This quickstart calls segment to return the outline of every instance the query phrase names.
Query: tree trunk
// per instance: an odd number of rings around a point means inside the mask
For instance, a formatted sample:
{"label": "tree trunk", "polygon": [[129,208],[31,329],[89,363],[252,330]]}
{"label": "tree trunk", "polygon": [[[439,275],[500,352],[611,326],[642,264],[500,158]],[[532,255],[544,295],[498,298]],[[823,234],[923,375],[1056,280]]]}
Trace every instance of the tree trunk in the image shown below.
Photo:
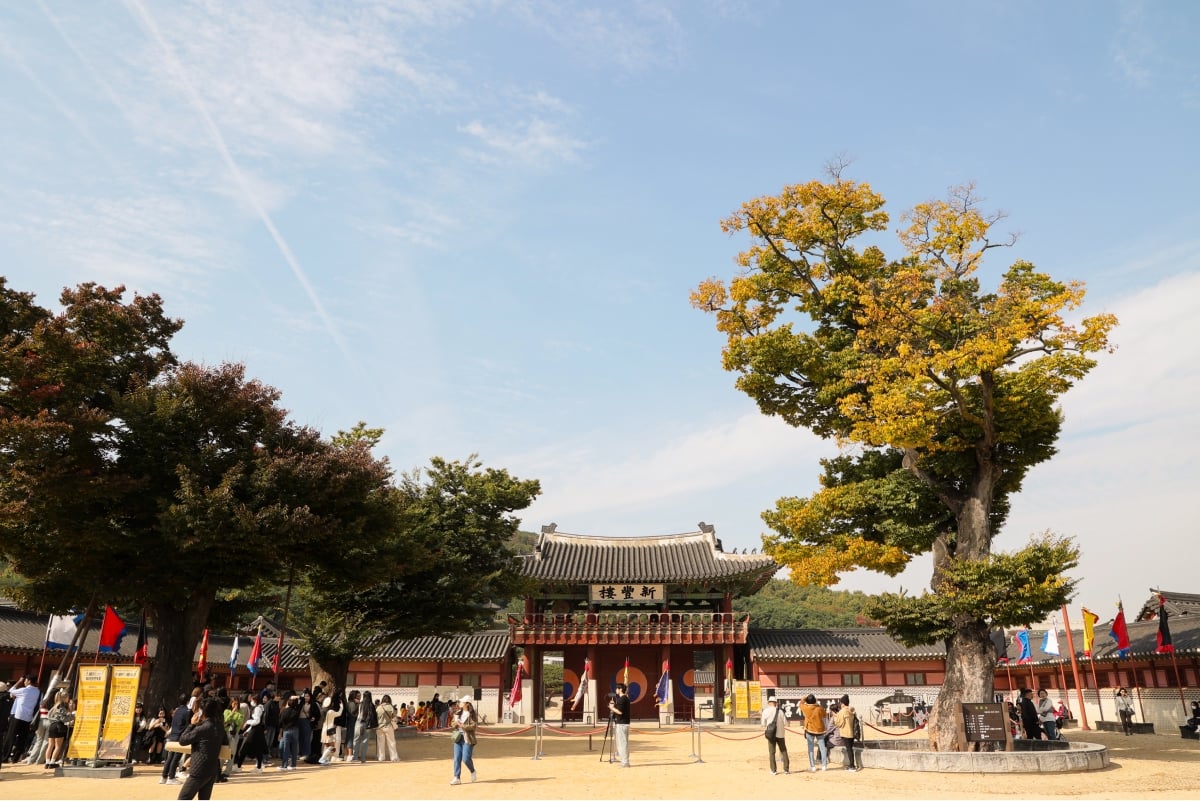
{"label": "tree trunk", "polygon": [[959,751],[957,711],[962,703],[993,702],[995,654],[987,626],[983,621],[969,621],[947,640],[946,676],[928,726],[929,742],[934,751]]}
{"label": "tree trunk", "polygon": [[310,674],[314,687],[319,685],[320,681],[326,681],[328,687],[345,688],[349,670],[350,660],[333,659],[327,658],[320,662],[310,654],[309,658]]}
{"label": "tree trunk", "polygon": [[189,694],[194,687],[196,650],[199,644],[215,598],[215,591],[198,590],[193,592],[182,609],[166,605],[151,605],[151,614],[154,622],[157,641],[154,664],[144,698],[147,708],[152,710],[161,705],[172,711],[177,706],[179,694]]}

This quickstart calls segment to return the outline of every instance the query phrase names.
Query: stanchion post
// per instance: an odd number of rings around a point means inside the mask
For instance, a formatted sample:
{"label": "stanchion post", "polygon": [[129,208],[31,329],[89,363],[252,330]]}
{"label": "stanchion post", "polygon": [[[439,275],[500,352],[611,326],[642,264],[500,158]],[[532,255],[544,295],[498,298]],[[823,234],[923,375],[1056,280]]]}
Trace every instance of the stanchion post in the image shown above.
{"label": "stanchion post", "polygon": [[702,764],[704,761],[701,756],[702,746],[701,742],[702,738],[702,729],[697,722],[696,754],[696,763]]}
{"label": "stanchion post", "polygon": [[544,750],[544,732],[545,722],[544,719],[540,723],[538,731],[538,736],[537,740],[538,746],[538,750],[537,754],[539,758],[545,755]]}
{"label": "stanchion post", "polygon": [[691,746],[692,752],[689,754],[689,758],[695,759],[697,756],[696,749],[698,721],[693,717],[690,735],[691,735]]}
{"label": "stanchion post", "polygon": [[534,737],[533,736],[534,750],[532,760],[539,760],[540,758],[539,754],[540,748],[538,741],[540,733],[540,724],[537,720],[533,721]]}

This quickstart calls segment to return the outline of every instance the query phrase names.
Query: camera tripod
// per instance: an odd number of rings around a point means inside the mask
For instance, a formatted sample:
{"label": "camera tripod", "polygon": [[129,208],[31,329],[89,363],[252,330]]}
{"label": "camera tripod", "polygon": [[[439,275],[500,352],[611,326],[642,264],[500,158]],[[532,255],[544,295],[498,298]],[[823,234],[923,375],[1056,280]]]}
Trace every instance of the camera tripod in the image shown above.
{"label": "camera tripod", "polygon": [[613,745],[609,739],[611,734],[613,734],[613,728],[616,716],[615,713],[610,713],[602,742],[599,761],[604,762],[605,748],[607,744],[609,753],[609,757],[608,761],[611,765],[615,760],[613,753]]}

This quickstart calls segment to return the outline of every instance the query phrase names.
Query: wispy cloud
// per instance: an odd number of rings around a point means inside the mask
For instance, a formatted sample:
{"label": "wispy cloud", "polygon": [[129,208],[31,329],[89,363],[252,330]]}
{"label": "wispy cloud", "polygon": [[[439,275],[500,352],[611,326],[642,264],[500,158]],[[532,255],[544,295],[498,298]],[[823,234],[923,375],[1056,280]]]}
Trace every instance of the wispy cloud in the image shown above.
{"label": "wispy cloud", "polygon": [[1113,59],[1121,74],[1128,81],[1141,89],[1149,86],[1153,72],[1150,65],[1156,56],[1152,40],[1144,26],[1145,6],[1142,0],[1126,0],[1120,4],[1119,25],[1111,49]]}
{"label": "wispy cloud", "polygon": [[513,162],[527,166],[543,166],[554,163],[575,161],[586,146],[584,142],[562,132],[555,124],[539,118],[534,119],[508,128],[488,125],[476,120],[463,126],[458,130],[476,139],[483,149],[469,149],[468,153],[479,160],[487,162]]}
{"label": "wispy cloud", "polygon": [[[518,472],[541,477],[544,495],[530,511],[529,520],[557,520],[568,524],[572,519],[591,518],[601,509],[608,516],[662,505],[703,507],[696,499],[706,493],[727,487],[751,476],[777,471],[784,465],[815,464],[820,457],[834,454],[835,448],[806,431],[792,428],[779,420],[751,412],[732,421],[659,438],[618,438],[588,446],[557,443],[538,452],[514,455],[503,460]],[[623,449],[614,449],[616,440],[628,443]]]}
{"label": "wispy cloud", "polygon": [[655,3],[638,3],[630,5],[618,5],[575,3],[556,3],[544,4],[522,3],[512,8],[531,28],[541,31],[555,42],[571,57],[593,68],[599,69],[613,66],[633,75],[655,67],[678,62],[684,50],[684,31],[671,9],[664,5]]}

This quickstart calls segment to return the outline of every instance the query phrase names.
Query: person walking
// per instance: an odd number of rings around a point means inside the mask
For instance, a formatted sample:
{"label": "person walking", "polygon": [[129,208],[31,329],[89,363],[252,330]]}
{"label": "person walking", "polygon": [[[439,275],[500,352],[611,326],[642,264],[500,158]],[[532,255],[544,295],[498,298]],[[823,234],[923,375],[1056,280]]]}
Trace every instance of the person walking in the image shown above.
{"label": "person walking", "polygon": [[1126,688],[1120,687],[1115,696],[1115,703],[1117,712],[1121,722],[1123,731],[1126,736],[1131,736],[1133,732],[1133,720],[1134,712],[1132,700],[1129,696]]}
{"label": "person walking", "polygon": [[772,775],[777,775],[776,749],[780,754],[784,774],[790,774],[790,762],[785,740],[785,734],[787,721],[786,716],[778,709],[778,702],[776,696],[771,696],[768,700],[768,705],[762,715],[762,722],[764,729],[764,735],[768,744],[769,766]]}
{"label": "person walking", "polygon": [[834,723],[843,741],[847,757],[845,764],[845,769],[851,772],[856,772],[860,769],[856,765],[855,747],[861,725],[858,721],[855,709],[851,706],[848,694],[844,694],[840,699],[840,708],[834,718]]}
{"label": "person walking", "polygon": [[188,801],[197,797],[203,801],[210,799],[213,787],[221,773],[220,750],[226,739],[223,722],[224,704],[220,699],[210,698],[197,701],[190,723],[180,735],[179,744],[192,747],[187,779],[184,783],[177,798],[181,801]]}
{"label": "person walking", "polygon": [[181,694],[178,700],[178,704],[172,716],[169,730],[166,735],[166,752],[159,784],[181,784],[176,775],[182,758],[182,752],[178,750],[172,750],[172,744],[177,745],[180,737],[191,717],[191,713],[189,709],[189,695]]}
{"label": "person walking", "polygon": [[477,774],[473,760],[473,753],[477,740],[476,732],[478,723],[478,716],[474,708],[472,697],[465,696],[461,700],[460,711],[456,712],[451,720],[453,731],[453,777],[450,784],[457,785],[461,783],[461,768],[465,764],[471,776],[471,782],[477,781]]}
{"label": "person walking", "polygon": [[613,727],[615,748],[618,760],[618,767],[630,768],[629,737],[631,718],[630,712],[631,706],[627,686],[623,683],[617,683],[615,695],[610,698],[609,707]]}
{"label": "person walking", "polygon": [[384,695],[377,709],[377,715],[378,725],[376,729],[377,745],[377,760],[382,761],[399,761],[395,732],[396,710],[392,703],[389,695]]}
{"label": "person walking", "polygon": [[237,697],[229,697],[227,707],[223,711],[222,722],[228,736],[231,756],[228,771],[233,773],[241,769],[237,767],[235,760],[240,748],[241,740],[241,734],[245,720],[240,708],[241,704]]}
{"label": "person walking", "polygon": [[808,760],[810,764],[810,772],[816,772],[816,765],[814,757],[814,747],[818,750],[821,760],[821,771],[827,770],[828,764],[828,748],[825,740],[826,726],[826,711],[824,707],[816,702],[815,694],[809,693],[799,707],[804,717]]}
{"label": "person walking", "polygon": [[319,764],[327,765],[336,759],[340,746],[340,733],[343,729],[337,725],[342,713],[340,689],[331,696],[327,696],[323,702],[324,716],[321,726],[323,751],[321,756],[318,760]]}
{"label": "person walking", "polygon": [[243,727],[240,747],[235,764],[240,771],[246,757],[254,757],[256,761],[255,772],[262,773],[265,759],[268,753],[268,744],[266,739],[265,722],[266,709],[264,704],[258,702],[257,698],[250,696],[249,701],[251,709],[250,715]]}

